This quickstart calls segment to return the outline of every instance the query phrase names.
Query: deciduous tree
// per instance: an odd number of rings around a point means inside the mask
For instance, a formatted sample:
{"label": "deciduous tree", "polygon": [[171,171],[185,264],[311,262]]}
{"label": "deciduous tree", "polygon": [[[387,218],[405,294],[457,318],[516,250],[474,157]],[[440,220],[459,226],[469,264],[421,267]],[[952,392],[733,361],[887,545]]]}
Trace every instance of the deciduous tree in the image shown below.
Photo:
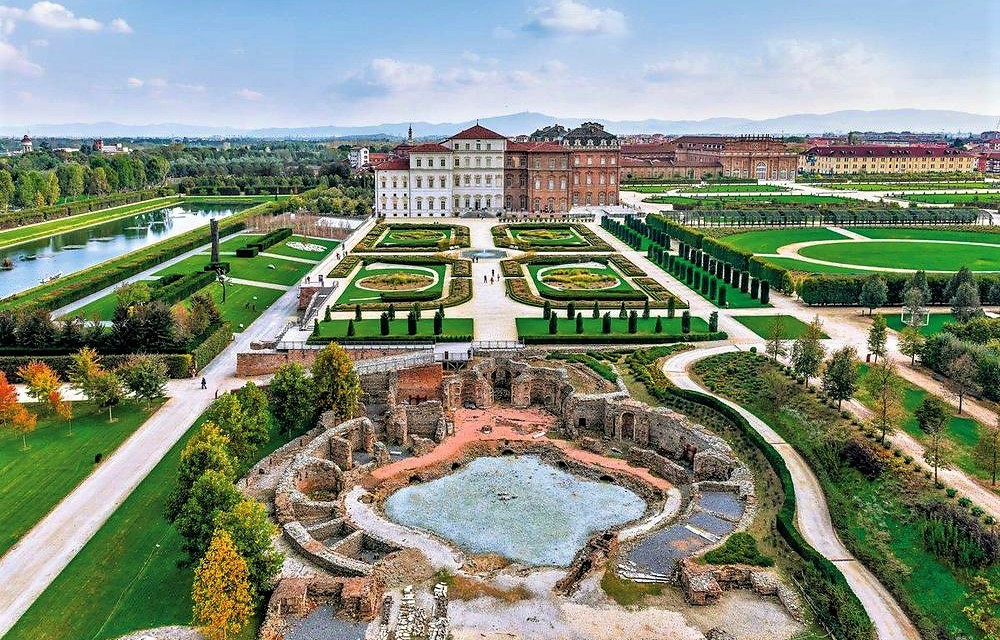
{"label": "deciduous tree", "polygon": [[16,387],[7,380],[6,375],[0,370],[0,429],[20,435],[22,439],[22,450],[27,450],[26,435],[34,431],[36,424],[36,416],[25,408],[18,400]]}
{"label": "deciduous tree", "polygon": [[231,509],[218,514],[215,523],[216,531],[228,532],[240,555],[247,563],[251,588],[256,599],[269,591],[282,566],[283,556],[273,545],[271,538],[278,533],[278,528],[269,520],[264,504],[252,499],[243,499]]}
{"label": "deciduous tree", "polygon": [[278,368],[268,388],[271,412],[278,427],[284,434],[290,434],[308,429],[312,426],[315,415],[314,405],[315,391],[313,383],[302,366],[296,363],[288,363]]}
{"label": "deciduous tree", "polygon": [[872,325],[869,331],[868,343],[869,352],[874,355],[874,362],[877,363],[880,356],[885,357],[887,348],[888,327],[884,316],[880,315],[873,317]]}
{"label": "deciduous tree", "polygon": [[914,412],[915,417],[922,430],[929,436],[927,446],[924,453],[924,460],[934,468],[934,482],[938,484],[938,468],[948,468],[950,459],[946,431],[951,414],[946,403],[936,396],[928,394]]}
{"label": "deciduous tree", "polygon": [[873,405],[871,424],[880,434],[881,442],[885,442],[887,437],[896,431],[904,416],[903,401],[903,382],[897,373],[895,364],[891,360],[886,360],[881,364],[877,364],[871,367],[863,382],[863,386]]}
{"label": "deciduous tree", "polygon": [[977,286],[973,283],[966,282],[960,285],[950,300],[952,315],[960,322],[966,322],[975,317],[982,314],[982,310]]}
{"label": "deciduous tree", "polygon": [[978,393],[981,389],[978,380],[979,370],[972,355],[967,352],[961,355],[950,363],[947,368],[947,386],[957,397],[959,402],[958,413],[963,414],[963,404],[965,395]]}
{"label": "deciduous tree", "polygon": [[874,309],[885,305],[888,300],[888,287],[884,278],[880,274],[876,273],[865,279],[861,289],[859,300],[860,305],[868,309],[870,316]]}
{"label": "deciduous tree", "polygon": [[821,341],[824,336],[822,328],[822,323],[817,315],[813,320],[793,343],[791,356],[792,364],[795,373],[808,379],[817,375],[825,357],[825,349]]}
{"label": "deciduous tree", "polygon": [[857,388],[858,369],[857,356],[853,347],[846,347],[834,351],[823,372],[822,384],[824,392],[831,398],[838,401],[838,411],[842,406],[843,400],[850,399]]}
{"label": "deciduous tree", "polygon": [[348,418],[353,417],[357,409],[361,394],[360,382],[351,359],[344,349],[332,342],[317,354],[312,370],[314,384],[316,391],[316,404],[318,411],[333,410],[337,418]]}
{"label": "deciduous tree", "polygon": [[168,379],[168,373],[166,365],[160,356],[136,354],[128,357],[124,364],[116,371],[125,386],[132,395],[147,406],[154,400],[163,397]]}
{"label": "deciduous tree", "polygon": [[200,475],[191,486],[187,501],[183,504],[177,513],[174,524],[183,541],[181,547],[188,555],[190,561],[194,562],[205,553],[214,531],[215,517],[221,512],[232,508],[242,499],[242,495],[233,483],[232,478],[221,472],[210,469]]}
{"label": "deciduous tree", "polygon": [[253,612],[253,599],[247,562],[242,558],[228,532],[220,530],[213,537],[206,553],[196,569],[192,590],[194,620],[208,640],[226,640],[230,635],[239,633],[248,623]]}
{"label": "deciduous tree", "polygon": [[984,426],[980,434],[979,440],[974,451],[974,456],[976,463],[990,475],[992,485],[996,487],[998,473],[1000,469],[1000,413],[998,413],[993,424]]}
{"label": "deciduous tree", "polygon": [[787,354],[787,349],[785,345],[785,337],[786,333],[784,320],[782,316],[777,315],[769,322],[765,350],[775,363],[779,358]]}
{"label": "deciduous tree", "polygon": [[228,450],[229,439],[215,423],[205,421],[200,429],[185,445],[181,452],[177,482],[167,501],[166,516],[168,520],[174,521],[189,498],[192,486],[207,470],[213,470],[232,480],[235,476],[235,463]]}
{"label": "deciduous tree", "polygon": [[900,334],[899,347],[901,354],[911,357],[911,365],[914,364],[916,356],[920,354],[925,342],[925,338],[917,328],[913,326],[906,326]]}

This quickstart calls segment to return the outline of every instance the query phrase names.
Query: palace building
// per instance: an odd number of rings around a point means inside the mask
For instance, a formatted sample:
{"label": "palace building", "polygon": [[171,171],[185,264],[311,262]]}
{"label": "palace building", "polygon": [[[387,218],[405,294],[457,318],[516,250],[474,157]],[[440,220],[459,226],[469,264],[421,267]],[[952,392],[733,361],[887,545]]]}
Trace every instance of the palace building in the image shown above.
{"label": "palace building", "polygon": [[794,180],[798,167],[798,154],[783,142],[766,135],[750,136],[681,136],[662,143],[622,145],[622,162],[620,174],[622,179],[642,179],[679,178],[698,179],[710,177],[745,178],[749,180]]}
{"label": "palace building", "polygon": [[979,162],[977,154],[949,147],[932,146],[858,145],[835,145],[831,146],[814,147],[801,154],[799,168],[802,172],[828,175],[847,174],[886,174],[960,172],[972,172],[977,170]]}
{"label": "palace building", "polygon": [[437,143],[413,144],[412,133],[407,142],[397,146],[390,157],[374,166],[376,181],[375,211],[377,215],[388,217],[441,217],[473,212],[496,215],[505,212],[567,212],[574,206],[618,205],[618,171],[620,151],[618,138],[596,123],[585,123],[572,131],[557,125],[538,130],[524,141],[515,142],[478,124]]}

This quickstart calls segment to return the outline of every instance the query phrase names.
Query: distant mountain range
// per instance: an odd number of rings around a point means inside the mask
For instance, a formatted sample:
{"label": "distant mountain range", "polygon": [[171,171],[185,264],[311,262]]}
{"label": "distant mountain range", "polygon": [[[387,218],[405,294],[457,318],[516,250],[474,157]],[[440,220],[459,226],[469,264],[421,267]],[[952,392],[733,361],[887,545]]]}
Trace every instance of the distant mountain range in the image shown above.
{"label": "distant mountain range", "polygon": [[[771,134],[798,135],[863,131],[906,131],[917,132],[976,133],[997,128],[998,116],[944,110],[895,109],[891,110],[847,110],[821,114],[796,114],[766,119],[729,118],[723,117],[700,120],[610,120],[598,118],[562,118],[535,112],[525,112],[479,119],[479,123],[504,135],[524,134],[556,122],[572,128],[586,121],[599,121],[610,131],[619,134],[650,133],[677,134]],[[420,122],[401,122],[362,126],[345,126],[331,125],[279,128],[242,129],[233,127],[171,123],[133,125],[110,122],[20,125],[0,125],[0,136],[21,136],[26,130],[36,136],[63,137],[124,137],[129,138],[168,137],[238,137],[279,139],[298,138],[404,137],[411,124],[416,138],[442,138],[472,125],[477,121],[436,123]]]}

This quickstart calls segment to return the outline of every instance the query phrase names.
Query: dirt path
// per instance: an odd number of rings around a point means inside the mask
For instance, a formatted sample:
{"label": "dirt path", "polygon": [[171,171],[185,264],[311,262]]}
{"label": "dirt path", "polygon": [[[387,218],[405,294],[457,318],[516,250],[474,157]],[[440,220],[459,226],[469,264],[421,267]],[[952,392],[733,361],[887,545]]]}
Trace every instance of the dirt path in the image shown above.
{"label": "dirt path", "polygon": [[698,360],[721,353],[737,350],[735,346],[726,346],[683,352],[669,359],[664,365],[664,372],[672,382],[681,388],[695,390],[712,396],[736,410],[779,452],[788,467],[793,483],[797,507],[796,524],[806,541],[824,556],[837,565],[858,597],[875,626],[880,640],[919,640],[920,635],[893,597],[863,565],[855,559],[839,538],[833,526],[821,486],[804,459],[768,425],[744,408],[703,388],[689,376],[688,367]]}

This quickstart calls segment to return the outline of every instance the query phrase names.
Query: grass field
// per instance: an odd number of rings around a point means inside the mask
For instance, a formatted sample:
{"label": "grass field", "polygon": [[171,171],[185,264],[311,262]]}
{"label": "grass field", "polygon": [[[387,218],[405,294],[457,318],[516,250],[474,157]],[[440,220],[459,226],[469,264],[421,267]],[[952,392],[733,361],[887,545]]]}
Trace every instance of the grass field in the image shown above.
{"label": "grass field", "polygon": [[760,184],[710,184],[706,185],[687,186],[678,190],[682,193],[754,193],[777,192],[788,191],[788,189],[774,185]]}
{"label": "grass field", "polygon": [[387,231],[376,243],[375,247],[401,247],[410,248],[419,247],[436,248],[441,240],[452,238],[452,230],[450,226],[429,224],[418,228],[401,228],[390,225]]}
{"label": "grass field", "polygon": [[40,416],[34,433],[27,435],[28,451],[22,451],[22,438],[5,432],[0,437],[0,556],[4,553],[94,469],[94,457],[98,452],[108,456],[151,415],[136,404],[129,403],[116,408],[113,413],[117,421],[109,424],[107,410],[85,402],[73,402],[72,435],[68,423],[50,416]]}
{"label": "grass field", "polygon": [[838,196],[796,195],[748,195],[744,196],[699,197],[677,196],[654,196],[644,201],[649,203],[662,204],[687,205],[693,207],[708,209],[717,208],[724,209],[728,205],[736,205],[750,203],[781,205],[841,205],[848,206],[857,204],[859,200]]}
{"label": "grass field", "polygon": [[[290,286],[297,282],[315,265],[266,256],[257,256],[253,258],[237,258],[233,256],[222,256],[222,261],[230,263],[230,270],[229,275],[236,278],[260,282]],[[155,273],[160,276],[176,273],[185,274],[201,270],[210,262],[210,255],[206,253],[191,256]],[[274,270],[268,267],[273,264]]]}
{"label": "grass field", "polygon": [[122,206],[94,211],[48,221],[28,226],[24,226],[0,231],[0,247],[4,247],[107,221],[148,210],[156,209],[183,201],[179,197],[172,196],[161,198],[157,198]]}
{"label": "grass field", "polygon": [[[109,640],[136,630],[168,625],[185,625],[191,622],[191,588],[194,569],[177,567],[185,555],[180,550],[180,537],[163,516],[168,495],[174,486],[181,451],[188,438],[196,432],[201,422],[200,418],[188,433],[168,452],[35,602],[3,640]],[[271,438],[258,454],[263,458],[288,440],[272,429]],[[259,617],[251,627],[230,640],[250,640],[255,637]]]}
{"label": "grass field", "polygon": [[[941,331],[945,323],[957,321],[950,313],[931,313],[929,316],[929,321],[927,325],[918,327],[922,335],[928,336],[933,335]],[[903,330],[904,326],[899,313],[882,314],[886,321],[889,328],[899,332]]]}
{"label": "grass field", "polygon": [[[767,339],[772,324],[775,318],[781,318],[784,325],[784,331],[783,336],[785,339],[792,340],[800,337],[807,328],[808,324],[793,316],[779,314],[774,315],[758,316],[733,316],[734,319],[748,328],[761,338]],[[822,339],[830,338],[824,332]]]}
{"label": "grass field", "polygon": [[847,230],[872,239],[905,239],[928,240],[944,240],[962,242],[973,242],[995,244],[1000,245],[1000,233],[991,233],[986,230],[978,231],[958,231],[946,229],[939,230],[935,229],[892,228],[872,227],[847,227]]}
{"label": "grass field", "polygon": [[800,248],[798,253],[803,256],[832,262],[886,268],[921,269],[932,271],[956,271],[963,266],[967,266],[973,271],[1000,271],[1000,246],[982,246],[962,244],[927,243],[918,241],[910,242],[888,242],[878,241],[866,242],[846,240],[842,242]]}
{"label": "grass field", "polygon": [[807,228],[793,228],[770,230],[753,231],[726,236],[719,240],[735,248],[759,254],[766,253],[775,253],[778,248],[791,244],[810,241],[847,239],[843,235],[824,227],[811,227]]}
{"label": "grass field", "polygon": [[975,182],[930,182],[928,183],[832,183],[817,185],[826,188],[841,190],[868,191],[890,191],[895,192],[911,190],[945,190],[998,188],[995,183]]}
{"label": "grass field", "polygon": [[589,242],[583,238],[570,225],[553,225],[545,228],[519,228],[515,226],[508,227],[508,232],[515,241],[535,248],[577,246],[584,247],[589,246]]}
{"label": "grass field", "polygon": [[[377,275],[394,273],[430,276],[428,269],[433,271],[437,276],[437,282],[427,289],[441,296],[445,279],[446,265],[442,264],[417,266],[405,265],[395,266],[391,269],[373,269],[371,265],[363,266],[349,283],[343,289],[336,304],[354,304],[380,301],[380,292],[359,287],[357,283],[365,278]],[[392,265],[391,259],[387,259],[384,264]]]}
{"label": "grass field", "polygon": [[[646,319],[638,318],[637,334],[629,334],[628,329],[628,320],[616,317],[612,317],[612,334],[602,333],[602,319],[590,317],[589,310],[583,309],[584,334],[577,334],[575,320],[565,317],[565,312],[558,317],[558,336],[571,336],[578,335],[604,339],[616,337],[626,342],[629,338],[655,336],[656,316]],[[542,337],[549,336],[549,320],[539,317],[520,317],[515,320],[519,337]],[[679,313],[675,318],[662,317],[662,335],[681,334],[681,317]],[[691,316],[691,333],[705,333],[709,330],[707,322],[699,317]]]}
{"label": "grass field", "polygon": [[911,202],[923,203],[946,204],[970,204],[989,205],[994,207],[1000,203],[1000,194],[995,193],[991,194],[973,193],[961,193],[959,194],[918,194],[906,196],[906,199]]}
{"label": "grass field", "polygon": [[[305,259],[311,260],[319,262],[341,243],[337,240],[316,238],[293,235],[284,241],[267,249],[266,253]],[[307,251],[289,246],[289,243],[299,243],[315,245],[324,247],[324,251]]]}
{"label": "grass field", "polygon": [[[596,291],[607,292],[624,292],[635,291],[634,287],[622,276],[610,266],[604,265],[600,267],[581,267],[582,263],[568,263],[563,265],[554,265],[532,264],[527,265],[527,269],[539,292],[544,297],[546,293],[571,291],[590,292]],[[581,278],[604,278],[617,280],[617,284],[607,288],[593,289],[581,288],[577,289],[556,287],[546,283],[545,279],[547,274],[564,270],[571,270],[578,273]],[[539,271],[543,272],[539,276]]]}
{"label": "grass field", "polygon": [[[417,334],[410,336],[407,329],[407,321],[405,317],[400,318],[397,311],[397,318],[390,321],[390,336],[397,338],[434,338],[432,312],[424,311],[421,318],[417,324]],[[467,339],[474,335],[474,321],[470,318],[446,318],[442,322],[442,335],[436,336],[438,340],[445,340],[456,337]],[[320,322],[318,332],[313,332],[316,337],[333,339],[346,338],[349,320],[339,319]],[[376,318],[371,318],[360,321],[354,321],[355,331],[355,338],[382,338],[380,327],[380,320]]]}

